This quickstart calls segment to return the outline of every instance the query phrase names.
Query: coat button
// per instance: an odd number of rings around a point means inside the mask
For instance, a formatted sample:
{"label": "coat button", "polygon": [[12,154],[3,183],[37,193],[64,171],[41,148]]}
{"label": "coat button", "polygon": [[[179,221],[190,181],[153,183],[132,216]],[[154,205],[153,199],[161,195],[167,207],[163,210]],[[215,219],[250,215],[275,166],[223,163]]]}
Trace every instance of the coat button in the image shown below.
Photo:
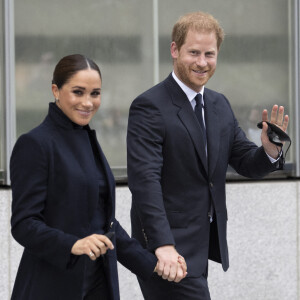
{"label": "coat button", "polygon": [[210,181],[209,185],[212,189],[213,187],[213,183],[211,182]]}
{"label": "coat button", "polygon": [[113,222],[111,222],[110,227],[111,229],[113,225]]}

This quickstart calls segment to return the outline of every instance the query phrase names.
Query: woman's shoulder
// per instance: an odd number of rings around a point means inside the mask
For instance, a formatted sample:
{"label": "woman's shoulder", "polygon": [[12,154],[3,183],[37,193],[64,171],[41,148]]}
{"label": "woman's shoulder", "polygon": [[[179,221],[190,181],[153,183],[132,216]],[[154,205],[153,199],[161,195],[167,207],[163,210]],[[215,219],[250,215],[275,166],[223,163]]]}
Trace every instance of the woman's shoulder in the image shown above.
{"label": "woman's shoulder", "polygon": [[51,142],[53,134],[53,127],[49,123],[46,116],[44,121],[39,125],[27,132],[22,134],[16,141],[16,145],[24,146],[29,145],[36,145],[45,146]]}

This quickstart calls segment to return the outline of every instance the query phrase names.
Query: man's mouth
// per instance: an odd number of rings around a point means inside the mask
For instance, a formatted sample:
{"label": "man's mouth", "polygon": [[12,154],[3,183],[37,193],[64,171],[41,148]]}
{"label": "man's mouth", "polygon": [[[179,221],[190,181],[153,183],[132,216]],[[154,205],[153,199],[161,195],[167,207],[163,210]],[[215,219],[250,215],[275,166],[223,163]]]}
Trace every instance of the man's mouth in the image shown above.
{"label": "man's mouth", "polygon": [[204,70],[193,70],[195,73],[200,74],[204,74],[208,71]]}

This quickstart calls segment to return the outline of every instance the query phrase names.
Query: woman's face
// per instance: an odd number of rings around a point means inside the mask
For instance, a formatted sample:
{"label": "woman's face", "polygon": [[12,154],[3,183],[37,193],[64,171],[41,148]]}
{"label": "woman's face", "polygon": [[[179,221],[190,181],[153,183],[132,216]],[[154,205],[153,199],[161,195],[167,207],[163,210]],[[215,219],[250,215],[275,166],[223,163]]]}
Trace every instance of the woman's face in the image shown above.
{"label": "woman's face", "polygon": [[68,80],[60,89],[54,84],[52,86],[52,91],[55,98],[59,100],[55,102],[58,106],[71,121],[79,125],[84,126],[88,124],[97,111],[100,105],[101,101],[101,80],[98,72],[92,69],[88,69],[79,71]]}

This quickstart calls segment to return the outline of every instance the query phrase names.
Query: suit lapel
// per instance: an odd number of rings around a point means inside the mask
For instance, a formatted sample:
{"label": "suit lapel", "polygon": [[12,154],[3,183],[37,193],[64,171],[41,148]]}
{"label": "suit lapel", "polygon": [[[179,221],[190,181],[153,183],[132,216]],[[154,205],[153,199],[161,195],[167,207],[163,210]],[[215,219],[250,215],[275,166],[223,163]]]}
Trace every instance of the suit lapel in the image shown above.
{"label": "suit lapel", "polygon": [[203,143],[203,134],[200,127],[199,123],[193,111],[188,99],[186,101],[187,105],[183,106],[178,112],[178,116],[186,128],[189,133],[199,156],[206,172],[208,174],[207,158],[206,157],[205,147]]}
{"label": "suit lapel", "polygon": [[203,138],[201,128],[198,121],[196,116],[188,99],[186,95],[178,85],[173,78],[171,74],[165,81],[171,94],[172,98],[173,104],[179,107],[178,116],[181,121],[186,128],[189,133],[195,147],[196,151],[199,156],[203,166],[208,175],[208,169],[205,148],[203,144]]}
{"label": "suit lapel", "polygon": [[217,113],[216,104],[216,100],[211,97],[208,90],[204,90],[204,95],[205,117],[207,139],[208,164],[209,168],[209,176],[212,177],[216,165],[219,153],[220,137],[220,128],[219,117]]}

